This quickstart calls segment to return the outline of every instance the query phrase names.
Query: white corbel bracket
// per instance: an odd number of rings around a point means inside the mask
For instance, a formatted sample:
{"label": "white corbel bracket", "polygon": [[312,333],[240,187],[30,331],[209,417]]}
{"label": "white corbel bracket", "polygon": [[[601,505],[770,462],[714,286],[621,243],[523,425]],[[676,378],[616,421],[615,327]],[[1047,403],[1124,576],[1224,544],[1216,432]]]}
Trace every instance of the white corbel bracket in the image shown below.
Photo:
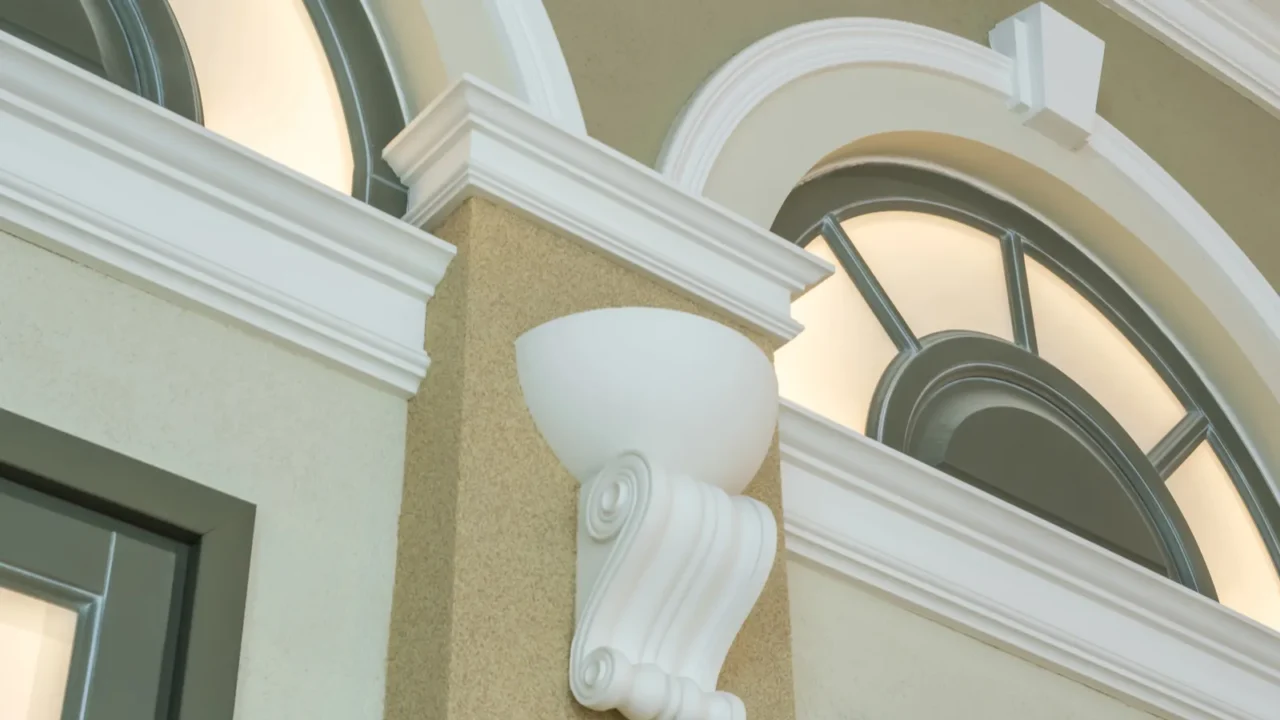
{"label": "white corbel bracket", "polygon": [[1023,123],[1070,149],[1078,149],[1086,143],[1093,131],[1105,47],[1103,41],[1044,3],[1038,3],[998,23],[988,34],[991,48],[1013,59],[1013,77],[1010,108],[1023,115]]}
{"label": "white corbel bracket", "polygon": [[615,709],[631,720],[746,720],[746,708],[739,697],[715,689],[728,650],[763,589],[776,555],[776,518],[764,503],[739,495],[761,466],[771,443],[778,407],[776,379],[769,359],[745,337],[710,320],[679,312],[646,308],[596,310],[560,318],[530,330],[516,342],[520,385],[536,425],[559,459],[580,483],[575,630],[569,661],[570,687],[579,704],[600,711]]}
{"label": "white corbel bracket", "polygon": [[737,696],[715,690],[716,680],[730,645],[762,590],[776,551],[776,524],[768,508],[754,499],[728,495],[723,489],[688,478],[672,477],[637,453],[624,453],[580,489],[578,537],[578,601],[576,629],[570,657],[570,684],[578,702],[595,710],[619,709],[627,718],[679,718],[685,720],[746,720],[745,706]]}

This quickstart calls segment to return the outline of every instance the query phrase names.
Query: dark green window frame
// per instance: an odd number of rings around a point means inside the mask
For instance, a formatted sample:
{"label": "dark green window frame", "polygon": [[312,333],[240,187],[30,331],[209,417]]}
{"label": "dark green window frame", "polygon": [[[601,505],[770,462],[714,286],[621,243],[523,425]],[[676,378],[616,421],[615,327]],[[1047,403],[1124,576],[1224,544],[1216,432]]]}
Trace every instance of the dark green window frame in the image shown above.
{"label": "dark green window frame", "polygon": [[178,658],[167,717],[176,720],[232,720],[248,584],[255,509],[251,504],[15,414],[0,409],[0,469],[5,477],[30,489],[187,544],[192,548],[187,561],[187,591],[184,595],[182,631],[178,636]]}
{"label": "dark green window frame", "polygon": [[[941,462],[922,427],[921,409],[937,399],[929,393],[956,378],[990,379],[992,385],[1043,404],[1043,417],[1066,429],[1082,433],[1115,463],[1135,501],[1144,510],[1166,553],[1168,576],[1210,597],[1216,597],[1201,555],[1164,483],[1199,444],[1206,440],[1227,471],[1253,519],[1275,566],[1280,569],[1280,507],[1252,453],[1202,378],[1140,305],[1081,249],[1031,215],[957,179],[913,167],[870,162],[836,170],[799,185],[783,205],[772,227],[775,233],[802,246],[820,238],[826,242],[899,351],[880,380],[867,421],[867,435],[931,464]],[[1000,240],[1015,343],[970,332],[949,331],[921,338],[916,336],[839,224],[850,217],[889,210],[915,211],[956,220]],[[1024,258],[1033,257],[1087,299],[1136,347],[1182,403],[1186,414],[1149,453],[1143,453],[1113,417],[1084,391],[1038,356]]]}

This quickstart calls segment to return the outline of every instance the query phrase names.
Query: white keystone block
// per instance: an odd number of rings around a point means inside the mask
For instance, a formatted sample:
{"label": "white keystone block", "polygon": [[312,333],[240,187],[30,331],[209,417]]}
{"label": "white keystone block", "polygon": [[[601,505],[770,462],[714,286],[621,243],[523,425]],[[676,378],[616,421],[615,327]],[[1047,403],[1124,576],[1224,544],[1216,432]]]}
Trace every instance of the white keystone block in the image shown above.
{"label": "white keystone block", "polygon": [[998,23],[988,35],[991,48],[1013,59],[1014,75],[1010,108],[1022,113],[1024,123],[1069,148],[1077,149],[1086,143],[1093,129],[1104,51],[1104,42],[1044,3],[1038,3]]}

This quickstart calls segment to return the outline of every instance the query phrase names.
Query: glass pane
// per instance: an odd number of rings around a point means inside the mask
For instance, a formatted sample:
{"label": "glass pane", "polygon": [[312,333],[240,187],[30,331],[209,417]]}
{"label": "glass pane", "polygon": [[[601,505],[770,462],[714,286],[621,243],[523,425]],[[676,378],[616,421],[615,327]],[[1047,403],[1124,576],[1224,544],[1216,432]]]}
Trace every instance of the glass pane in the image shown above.
{"label": "glass pane", "polygon": [[1066,374],[1093,396],[1121,425],[1144,451],[1152,449],[1185,414],[1185,409],[1155,370],[1121,332],[1087,299],[1042,264],[1028,256],[1026,267],[1039,354]]}
{"label": "glass pane", "polygon": [[1185,518],[1204,557],[1221,604],[1280,631],[1280,581],[1258,530],[1226,470],[1209,444],[1203,442],[1169,478],[1167,485]]}
{"label": "glass pane", "polygon": [[5,588],[0,588],[0,720],[58,720],[61,715],[76,627],[76,612]]}
{"label": "glass pane", "polygon": [[937,331],[959,329],[978,331],[1012,341],[1012,326],[1000,244],[997,238],[953,220],[918,212],[892,211],[863,215],[844,221],[842,227],[916,336],[922,338]]}
{"label": "glass pane", "polygon": [[168,0],[185,40],[197,78],[207,128],[346,194],[351,190],[353,160],[345,117],[334,78],[313,24],[301,0]]}
{"label": "glass pane", "polygon": [[[805,330],[776,353],[780,395],[847,427],[864,433],[871,400],[880,377],[898,351],[847,274],[837,268],[836,273],[798,299],[792,306],[793,317],[805,326]],[[811,252],[839,267],[834,254],[820,237],[807,246]]]}

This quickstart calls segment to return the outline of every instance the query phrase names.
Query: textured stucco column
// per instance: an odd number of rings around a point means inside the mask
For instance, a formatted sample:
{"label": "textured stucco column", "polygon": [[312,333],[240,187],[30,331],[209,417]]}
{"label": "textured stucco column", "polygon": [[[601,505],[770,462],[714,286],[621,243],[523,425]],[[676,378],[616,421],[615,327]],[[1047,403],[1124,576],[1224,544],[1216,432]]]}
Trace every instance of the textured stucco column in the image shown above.
{"label": "textured stucco column", "polygon": [[[458,247],[458,254],[431,303],[425,343],[433,363],[423,388],[409,406],[405,479],[388,666],[386,713],[388,720],[440,720],[543,719],[607,717],[576,705],[569,691],[568,667],[573,625],[578,485],[543,442],[525,406],[517,379],[514,342],[523,332],[554,318],[594,308],[625,306],[663,307],[703,314],[743,331],[771,354],[773,343],[638,273],[489,202],[468,200],[435,233]],[[752,720],[792,720],[794,716],[788,601],[782,538],[769,582],[726,660],[718,688],[740,695]],[[776,442],[746,494],[767,503],[781,526],[780,468]]]}

